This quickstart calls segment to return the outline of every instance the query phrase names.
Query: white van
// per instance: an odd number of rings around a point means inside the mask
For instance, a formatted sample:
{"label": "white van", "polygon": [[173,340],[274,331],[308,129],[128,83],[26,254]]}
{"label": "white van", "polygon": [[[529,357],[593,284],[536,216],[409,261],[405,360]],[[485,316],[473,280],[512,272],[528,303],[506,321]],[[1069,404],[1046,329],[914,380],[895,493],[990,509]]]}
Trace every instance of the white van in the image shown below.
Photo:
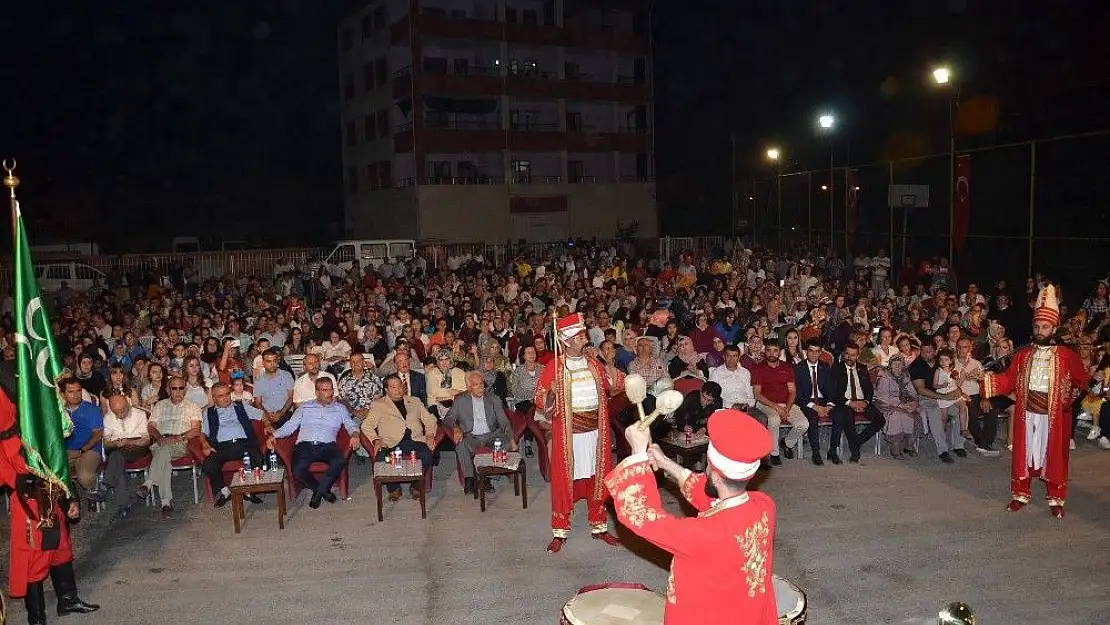
{"label": "white van", "polygon": [[388,259],[394,262],[398,260],[406,261],[416,257],[416,240],[389,239],[387,240],[348,240],[338,241],[324,248],[306,263],[306,267],[314,274],[323,266],[327,268],[329,274],[337,277],[345,275],[357,264],[360,273],[367,267],[377,268]]}
{"label": "white van", "polygon": [[98,280],[101,287],[106,286],[106,275],[100,270],[84,263],[76,262],[52,262],[52,263],[35,264],[35,272],[40,288],[44,292],[51,293],[60,290],[63,282],[76,291],[83,292],[92,287],[94,280]]}

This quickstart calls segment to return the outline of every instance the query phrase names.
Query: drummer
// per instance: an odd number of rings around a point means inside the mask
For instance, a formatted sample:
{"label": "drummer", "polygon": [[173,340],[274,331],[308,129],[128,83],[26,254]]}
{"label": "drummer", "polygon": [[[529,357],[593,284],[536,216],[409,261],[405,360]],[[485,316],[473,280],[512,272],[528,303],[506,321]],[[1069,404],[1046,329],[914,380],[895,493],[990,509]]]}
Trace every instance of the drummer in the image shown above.
{"label": "drummer", "polygon": [[[772,439],[764,426],[748,415],[735,409],[716,410],[708,420],[707,473],[697,475],[668,458],[657,445],[651,445],[650,433],[633,424],[624,433],[633,453],[608,474],[605,484],[612,495],[620,523],[673,555],[666,593],[665,622],[669,625],[694,624],[775,625],[779,618],[772,579],[775,505],[767,494],[746,491],[747,483],[759,468],[760,460],[772,450]],[[678,482],[684,497],[700,512],[696,518],[677,518],[664,510],[653,472],[657,468]]]}

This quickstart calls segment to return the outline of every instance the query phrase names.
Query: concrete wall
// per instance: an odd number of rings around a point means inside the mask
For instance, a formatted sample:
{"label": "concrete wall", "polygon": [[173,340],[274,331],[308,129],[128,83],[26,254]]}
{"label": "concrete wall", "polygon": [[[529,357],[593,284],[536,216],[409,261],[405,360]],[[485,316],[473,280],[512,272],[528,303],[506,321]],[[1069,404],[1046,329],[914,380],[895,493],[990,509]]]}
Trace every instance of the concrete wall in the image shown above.
{"label": "concrete wall", "polygon": [[[509,193],[504,185],[419,186],[419,238],[443,239],[448,241],[501,243],[512,236],[512,217],[509,211]],[[646,183],[623,184],[541,185],[516,185],[512,187],[512,194],[523,196],[567,196],[569,232],[572,237],[611,237],[619,224],[640,223],[639,237],[658,237],[654,184]]]}
{"label": "concrete wall", "polygon": [[348,201],[345,213],[345,232],[352,238],[419,238],[419,227],[416,188],[401,188],[381,190],[368,193],[362,193],[355,197],[348,196]]}

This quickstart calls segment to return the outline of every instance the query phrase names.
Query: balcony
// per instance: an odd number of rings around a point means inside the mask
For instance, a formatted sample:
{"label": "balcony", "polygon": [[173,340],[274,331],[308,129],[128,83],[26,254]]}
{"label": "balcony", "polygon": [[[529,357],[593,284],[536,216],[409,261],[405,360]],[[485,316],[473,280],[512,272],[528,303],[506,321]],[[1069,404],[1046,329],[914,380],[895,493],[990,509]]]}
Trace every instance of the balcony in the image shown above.
{"label": "balcony", "polygon": [[602,81],[592,76],[579,74],[573,79],[559,80],[556,73],[549,72],[538,72],[534,75],[523,73],[515,75],[504,75],[499,67],[468,66],[465,72],[456,67],[448,66],[445,71],[430,72],[424,71],[418,72],[414,81],[411,67],[405,67],[394,73],[391,81],[393,98],[400,99],[412,96],[414,84],[417,94],[470,95],[506,95],[527,99],[552,100],[562,98],[571,100],[606,101],[634,104],[650,101],[652,93],[649,86]]}
{"label": "balcony", "polygon": [[490,16],[453,15],[438,13],[423,13],[416,16],[410,29],[411,16],[406,16],[391,26],[391,43],[395,45],[409,41],[410,31],[421,37],[452,38],[491,41],[501,41],[503,35],[506,42],[603,50],[610,50],[646,54],[650,48],[649,37],[631,32],[617,32],[610,28],[553,27],[541,24],[503,23]]}

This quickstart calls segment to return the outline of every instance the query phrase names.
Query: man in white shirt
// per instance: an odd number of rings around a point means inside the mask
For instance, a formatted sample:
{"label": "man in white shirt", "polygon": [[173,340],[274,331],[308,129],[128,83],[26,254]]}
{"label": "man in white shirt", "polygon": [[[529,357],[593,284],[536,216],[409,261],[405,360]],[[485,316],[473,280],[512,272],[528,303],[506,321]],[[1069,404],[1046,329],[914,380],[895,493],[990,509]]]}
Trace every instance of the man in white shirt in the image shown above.
{"label": "man in white shirt", "polygon": [[113,520],[119,520],[128,516],[131,510],[132,498],[124,494],[127,486],[126,463],[150,455],[150,440],[147,415],[143,410],[131,406],[126,394],[111,389],[107,393],[109,409],[104,418],[103,446],[107,459],[100,487],[93,497],[98,501],[104,501],[113,490],[116,494],[115,500],[118,507]]}
{"label": "man in white shirt", "polygon": [[316,398],[315,384],[317,379],[321,377],[332,379],[333,387],[337,386],[336,381],[333,375],[320,369],[320,357],[315,354],[307,354],[304,359],[304,373],[295,380],[293,391],[293,402],[296,408],[300,408],[301,405]]}
{"label": "man in white shirt", "polygon": [[721,394],[722,404],[725,408],[737,409],[752,415],[756,403],[752,386],[750,372],[740,364],[741,356],[739,348],[731,344],[725,350],[725,364],[710,369],[709,380],[720,385],[722,390]]}

